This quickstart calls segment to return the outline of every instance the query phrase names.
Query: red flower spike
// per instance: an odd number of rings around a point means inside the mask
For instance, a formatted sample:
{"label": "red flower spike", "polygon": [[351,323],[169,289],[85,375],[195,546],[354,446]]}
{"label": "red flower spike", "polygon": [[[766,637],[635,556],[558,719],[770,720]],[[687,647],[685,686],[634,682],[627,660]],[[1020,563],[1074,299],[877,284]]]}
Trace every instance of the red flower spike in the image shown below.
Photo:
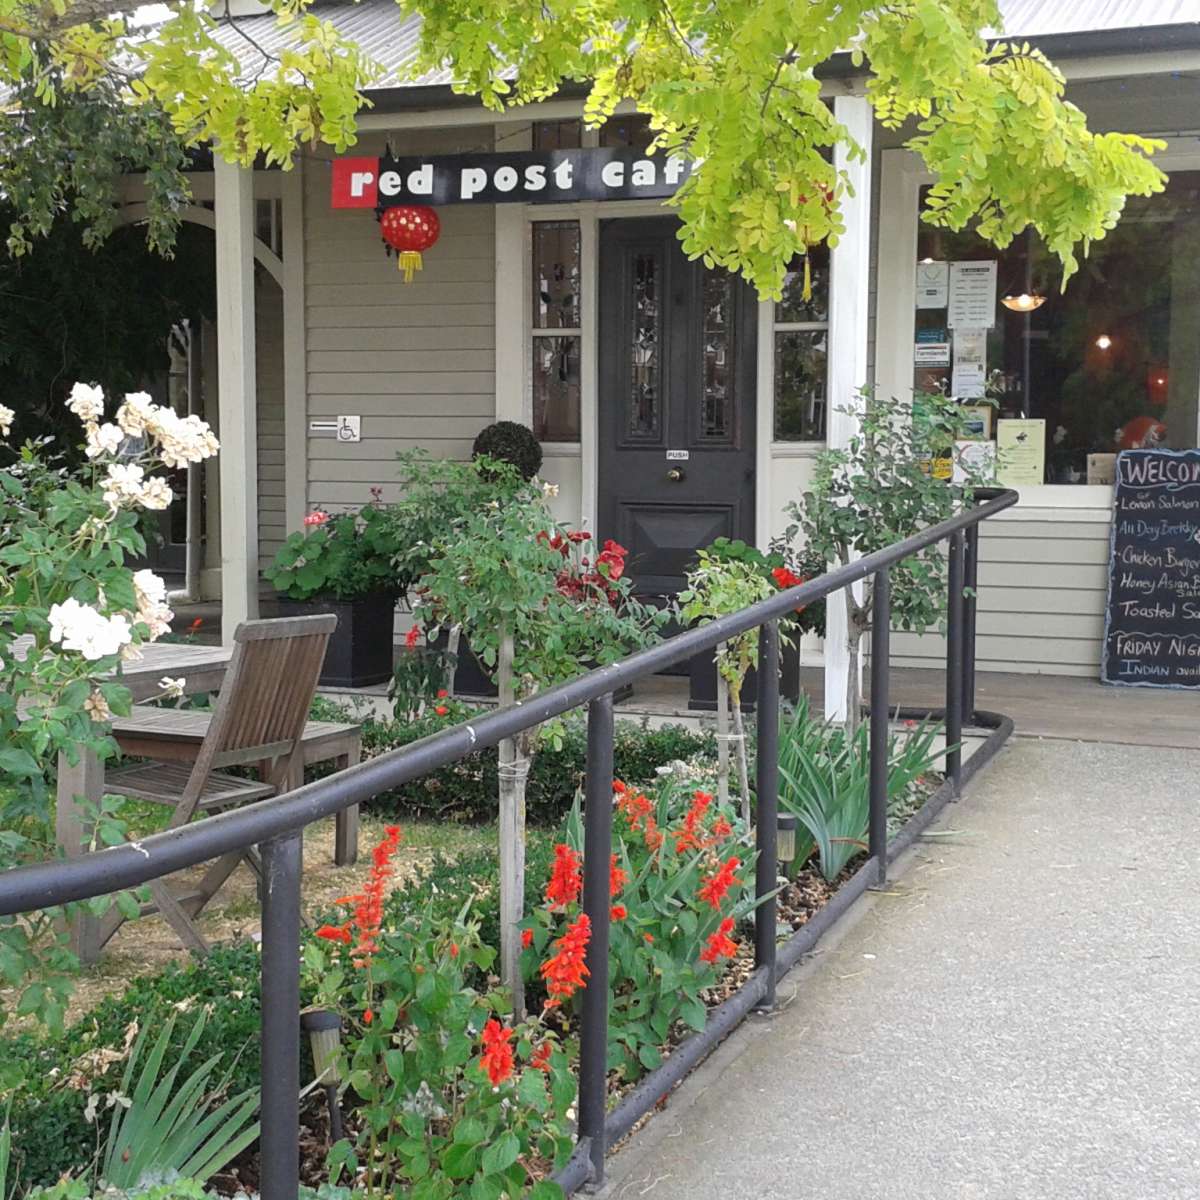
{"label": "red flower spike", "polygon": [[582,877],[580,871],[581,857],[567,845],[561,843],[555,846],[555,859],[550,880],[545,893],[547,903],[552,910],[564,908],[578,899],[582,890]]}
{"label": "red flower spike", "polygon": [[420,631],[418,626],[414,625],[408,631],[405,638],[405,647],[410,650],[416,648],[419,638]]}
{"label": "red flower spike", "polygon": [[496,1019],[492,1018],[486,1022],[481,1035],[483,1050],[480,1057],[480,1066],[486,1073],[493,1086],[499,1086],[512,1076],[514,1056],[512,1046],[508,1044],[514,1035],[513,1029],[504,1029]]}
{"label": "red flower spike", "polygon": [[549,1075],[551,1069],[550,1060],[554,1045],[549,1041],[543,1041],[535,1050],[530,1060],[530,1067]]}
{"label": "red flower spike", "polygon": [[362,892],[341,898],[336,902],[353,906],[353,915],[343,928],[354,933],[355,941],[352,957],[355,967],[367,968],[378,948],[378,937],[383,915],[383,901],[386,885],[393,872],[391,861],[399,847],[402,829],[396,825],[385,826],[385,838],[373,849],[371,872]]}
{"label": "red flower spike", "polygon": [[682,853],[690,849],[701,849],[703,844],[699,835],[702,828],[702,821],[712,801],[712,795],[696,790],[691,807],[685,817],[683,831],[676,835],[675,848],[677,853]]}
{"label": "red flower spike", "polygon": [[628,873],[618,865],[618,855],[614,853],[611,857],[610,866],[610,898],[616,897],[628,881]]}
{"label": "red flower spike", "polygon": [[731,958],[736,954],[737,944],[727,935],[733,931],[735,921],[727,917],[721,923],[718,930],[709,936],[705,947],[699,956],[703,963],[714,964],[721,958]]}
{"label": "red flower spike", "polygon": [[714,910],[719,911],[722,901],[732,885],[740,882],[734,874],[740,865],[740,860],[736,857],[731,857],[711,875],[705,877],[697,894],[699,899],[705,902]]}
{"label": "red flower spike", "polygon": [[527,949],[532,946],[534,934],[532,928],[527,928],[522,931],[521,938],[522,948]]}
{"label": "red flower spike", "polygon": [[348,944],[352,941],[352,936],[348,923],[340,926],[328,924],[321,926],[315,931],[315,935],[320,938],[331,941]]}
{"label": "red flower spike", "polygon": [[615,905],[610,908],[610,920],[615,921],[624,920],[628,914],[626,907],[623,905]]}
{"label": "red flower spike", "polygon": [[540,973],[545,981],[550,998],[545,1007],[553,1007],[572,996],[578,989],[584,987],[589,971],[585,964],[586,950],[590,936],[590,918],[583,912],[568,928],[564,935],[554,941],[558,951],[541,966]]}

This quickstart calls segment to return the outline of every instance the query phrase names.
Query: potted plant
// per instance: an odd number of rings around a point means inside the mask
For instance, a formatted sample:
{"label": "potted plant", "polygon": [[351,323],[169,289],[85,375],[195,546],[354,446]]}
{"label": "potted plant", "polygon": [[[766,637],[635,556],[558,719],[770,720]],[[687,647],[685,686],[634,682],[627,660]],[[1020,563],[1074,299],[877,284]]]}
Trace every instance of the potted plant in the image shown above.
{"label": "potted plant", "polygon": [[[778,590],[795,586],[823,573],[826,568],[821,556],[805,552],[790,553],[782,540],[773,541],[766,553],[739,539],[718,538],[702,552],[711,563],[745,563]],[[800,609],[781,624],[781,694],[794,702],[800,698],[800,635],[811,632],[824,637],[825,621],[825,604],[823,600]],[[689,709],[696,711],[716,711],[718,706],[718,675],[715,654],[707,653],[692,656],[689,675]],[[740,705],[743,711],[752,711],[755,705],[756,671],[752,665],[747,673],[741,691]]]}
{"label": "potted plant", "polygon": [[290,534],[264,575],[276,588],[281,616],[330,611],[338,617],[338,626],[331,638],[320,680],[324,686],[363,687],[389,680],[393,667],[393,628],[397,586],[392,560],[397,548],[384,509],[374,502],[358,510],[334,515],[318,510],[305,517],[303,530]]}

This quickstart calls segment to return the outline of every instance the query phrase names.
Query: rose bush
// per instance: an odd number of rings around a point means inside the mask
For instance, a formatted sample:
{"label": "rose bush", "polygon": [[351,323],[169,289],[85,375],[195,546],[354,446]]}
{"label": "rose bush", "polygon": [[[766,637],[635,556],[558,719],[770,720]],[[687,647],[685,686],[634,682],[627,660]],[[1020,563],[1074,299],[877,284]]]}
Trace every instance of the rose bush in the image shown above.
{"label": "rose bush", "polygon": [[[0,529],[0,829],[0,869],[44,858],[54,852],[52,794],[59,751],[73,761],[82,748],[105,758],[116,752],[105,721],[129,709],[129,692],[113,674],[125,662],[138,659],[141,646],[167,632],[171,616],[164,582],[150,570],[131,571],[126,558],[145,554],[142,513],[166,509],[173,497],[167,477],[153,473],[158,467],[177,468],[212,457],[219,446],[209,427],[195,416],[182,417],[140,392],[126,395],[109,422],[101,388],[77,382],[66,404],[80,422],[87,466],[73,473],[57,463],[48,440],[25,443],[0,472],[4,514]],[[19,920],[0,919],[0,980],[21,992],[15,1011],[60,1024],[71,958],[55,923],[56,913],[44,912]],[[92,813],[93,844],[116,841],[123,835],[110,801]],[[0,406],[0,432],[11,426],[12,412]],[[164,692],[178,692],[180,681],[164,680]],[[132,897],[117,898],[127,908]]]}

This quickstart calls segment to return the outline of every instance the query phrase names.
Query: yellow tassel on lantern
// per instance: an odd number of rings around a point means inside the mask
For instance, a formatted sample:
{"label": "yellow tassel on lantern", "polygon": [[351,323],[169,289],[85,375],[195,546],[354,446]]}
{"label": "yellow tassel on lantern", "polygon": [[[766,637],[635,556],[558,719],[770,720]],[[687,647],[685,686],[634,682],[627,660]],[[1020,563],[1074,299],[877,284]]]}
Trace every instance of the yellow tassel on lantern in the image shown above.
{"label": "yellow tassel on lantern", "polygon": [[415,272],[422,269],[423,264],[421,253],[416,251],[400,251],[397,256],[398,268],[403,274],[405,283],[411,283]]}
{"label": "yellow tassel on lantern", "polygon": [[809,254],[806,252],[804,256],[804,280],[802,294],[803,300],[807,302],[812,299],[812,286]]}

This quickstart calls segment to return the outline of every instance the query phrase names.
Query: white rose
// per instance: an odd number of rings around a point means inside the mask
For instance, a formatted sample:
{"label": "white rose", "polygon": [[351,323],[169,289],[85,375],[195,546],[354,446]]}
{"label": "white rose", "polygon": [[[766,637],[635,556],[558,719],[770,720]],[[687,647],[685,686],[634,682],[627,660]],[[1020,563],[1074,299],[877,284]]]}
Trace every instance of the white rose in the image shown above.
{"label": "white rose", "polygon": [[114,510],[135,501],[141,496],[144,473],[143,469],[135,464],[112,464],[103,482],[103,498],[110,508]]}
{"label": "white rose", "polygon": [[0,405],[0,435],[5,437],[9,436],[15,415],[13,410],[3,405]]}
{"label": "white rose", "polygon": [[133,573],[132,580],[138,597],[139,607],[143,602],[152,603],[159,603],[165,601],[166,595],[166,585],[164,580],[152,571],[144,568]]}
{"label": "white rose", "polygon": [[162,690],[165,698],[177,698],[183,696],[186,683],[185,677],[173,678],[165,675],[159,682],[159,686]]}
{"label": "white rose", "polygon": [[91,661],[118,654],[132,639],[132,630],[128,619],[121,615],[106,617],[95,609],[70,598],[60,604],[53,605],[48,612],[51,642],[60,643],[64,651],[78,652]]}
{"label": "white rose", "polygon": [[104,413],[104,400],[103,391],[99,386],[76,382],[73,387],[66,405],[83,423],[97,422]]}
{"label": "white rose", "polygon": [[116,421],[128,436],[139,437],[145,433],[154,408],[150,395],[144,392],[126,394],[124,401],[117,411]]}
{"label": "white rose", "polygon": [[125,438],[124,433],[119,426],[109,423],[97,426],[92,425],[87,428],[86,437],[86,454],[88,458],[96,458],[105,454],[116,454]]}
{"label": "white rose", "polygon": [[172,503],[173,493],[166,480],[160,477],[152,477],[146,481],[137,499],[143,507],[150,510],[165,510]]}

